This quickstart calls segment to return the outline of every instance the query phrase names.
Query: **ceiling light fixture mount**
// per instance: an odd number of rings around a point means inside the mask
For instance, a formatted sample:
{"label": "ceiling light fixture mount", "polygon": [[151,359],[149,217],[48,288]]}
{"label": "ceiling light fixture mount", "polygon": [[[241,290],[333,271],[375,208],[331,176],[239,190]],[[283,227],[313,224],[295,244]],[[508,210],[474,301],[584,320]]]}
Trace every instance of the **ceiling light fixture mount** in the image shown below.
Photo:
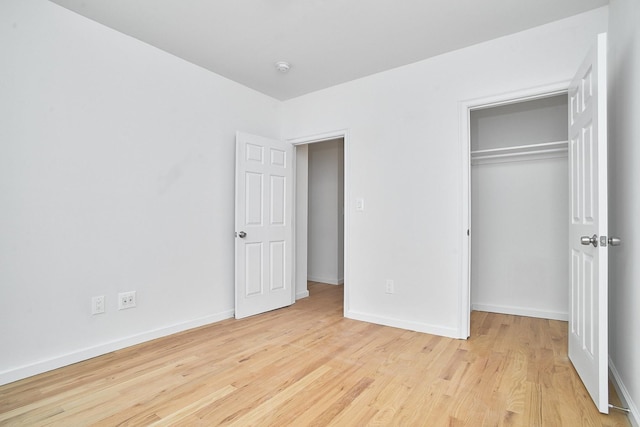
{"label": "ceiling light fixture mount", "polygon": [[283,61],[279,61],[275,63],[275,65],[276,69],[282,73],[286,73],[290,70],[291,66],[288,62]]}

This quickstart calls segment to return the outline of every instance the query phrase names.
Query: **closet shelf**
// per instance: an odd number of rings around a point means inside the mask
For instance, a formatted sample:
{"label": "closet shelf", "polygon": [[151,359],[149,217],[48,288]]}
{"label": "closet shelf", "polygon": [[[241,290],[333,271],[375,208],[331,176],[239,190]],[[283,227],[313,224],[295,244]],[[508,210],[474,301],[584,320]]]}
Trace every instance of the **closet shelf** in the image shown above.
{"label": "closet shelf", "polygon": [[526,145],[471,151],[471,164],[474,165],[492,163],[496,163],[537,160],[542,159],[567,157],[568,149],[568,141],[558,141],[556,142],[542,143]]}

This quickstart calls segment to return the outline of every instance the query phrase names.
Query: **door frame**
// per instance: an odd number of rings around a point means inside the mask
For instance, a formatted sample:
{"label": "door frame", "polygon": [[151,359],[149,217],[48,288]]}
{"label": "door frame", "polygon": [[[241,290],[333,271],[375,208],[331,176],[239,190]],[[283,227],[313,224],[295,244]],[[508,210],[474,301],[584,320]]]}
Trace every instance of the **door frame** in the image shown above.
{"label": "door frame", "polygon": [[[343,240],[344,274],[344,294],[343,315],[347,316],[349,309],[349,301],[350,267],[348,263],[350,227],[351,222],[349,205],[350,195],[350,133],[348,129],[340,129],[342,130],[331,131],[300,137],[285,139],[294,146],[293,167],[294,171],[294,202],[293,224],[294,228],[293,233],[293,259],[293,277],[296,278],[296,268],[298,261],[297,234],[297,228],[298,222],[296,204],[298,186],[297,179],[297,146],[312,144],[342,138],[344,145],[343,151],[344,161],[344,236]],[[293,285],[294,300],[295,300],[297,284]]]}
{"label": "door frame", "polygon": [[462,184],[461,194],[462,198],[461,205],[461,268],[460,272],[458,338],[465,339],[469,338],[471,329],[470,323],[471,301],[471,240],[473,236],[471,228],[471,155],[470,114],[472,110],[483,108],[495,107],[568,93],[570,80],[543,85],[511,92],[460,101],[459,108]]}

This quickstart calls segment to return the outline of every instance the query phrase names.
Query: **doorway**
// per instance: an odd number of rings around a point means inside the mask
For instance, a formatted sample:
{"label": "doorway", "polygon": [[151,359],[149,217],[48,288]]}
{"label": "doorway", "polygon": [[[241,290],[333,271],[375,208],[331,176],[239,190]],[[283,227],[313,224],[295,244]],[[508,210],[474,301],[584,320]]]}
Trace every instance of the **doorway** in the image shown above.
{"label": "doorway", "polygon": [[471,244],[471,310],[562,320],[568,320],[568,254],[566,247],[568,240],[568,163],[567,94],[558,94],[502,105],[472,109],[470,115],[471,189],[471,228],[474,232]]}
{"label": "doorway", "polygon": [[307,280],[336,285],[344,285],[344,295],[343,312],[348,312],[348,275],[349,267],[346,261],[348,250],[349,213],[345,206],[348,199],[348,131],[338,131],[289,141],[295,146],[295,232],[295,295],[297,300],[308,296]]}
{"label": "doorway", "polygon": [[463,156],[464,207],[462,218],[464,230],[469,230],[463,235],[462,271],[467,280],[461,290],[462,307],[460,322],[460,338],[469,337],[471,329],[471,311],[476,310],[563,320],[568,319],[567,222],[568,163],[567,150],[567,83],[559,83],[551,86],[461,103]]}
{"label": "doorway", "polygon": [[342,285],[344,281],[344,252],[343,248],[344,234],[344,143],[342,138],[308,145],[308,211],[307,276],[309,281],[324,283],[334,285]]}

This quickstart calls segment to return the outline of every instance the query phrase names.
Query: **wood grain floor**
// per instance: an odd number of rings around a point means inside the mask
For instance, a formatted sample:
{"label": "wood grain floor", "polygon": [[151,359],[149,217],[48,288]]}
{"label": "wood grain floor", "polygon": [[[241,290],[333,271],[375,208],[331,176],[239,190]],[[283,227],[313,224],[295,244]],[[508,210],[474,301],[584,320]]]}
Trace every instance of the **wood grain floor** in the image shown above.
{"label": "wood grain floor", "polygon": [[350,426],[628,426],[626,415],[614,412],[607,416],[598,413],[567,358],[567,324],[563,322],[477,312],[472,313],[472,338],[466,342],[350,320],[342,317],[342,287],[310,283],[310,297],[290,307],[242,320],[229,320],[163,338],[0,387],[0,425],[115,426],[119,425]]}

